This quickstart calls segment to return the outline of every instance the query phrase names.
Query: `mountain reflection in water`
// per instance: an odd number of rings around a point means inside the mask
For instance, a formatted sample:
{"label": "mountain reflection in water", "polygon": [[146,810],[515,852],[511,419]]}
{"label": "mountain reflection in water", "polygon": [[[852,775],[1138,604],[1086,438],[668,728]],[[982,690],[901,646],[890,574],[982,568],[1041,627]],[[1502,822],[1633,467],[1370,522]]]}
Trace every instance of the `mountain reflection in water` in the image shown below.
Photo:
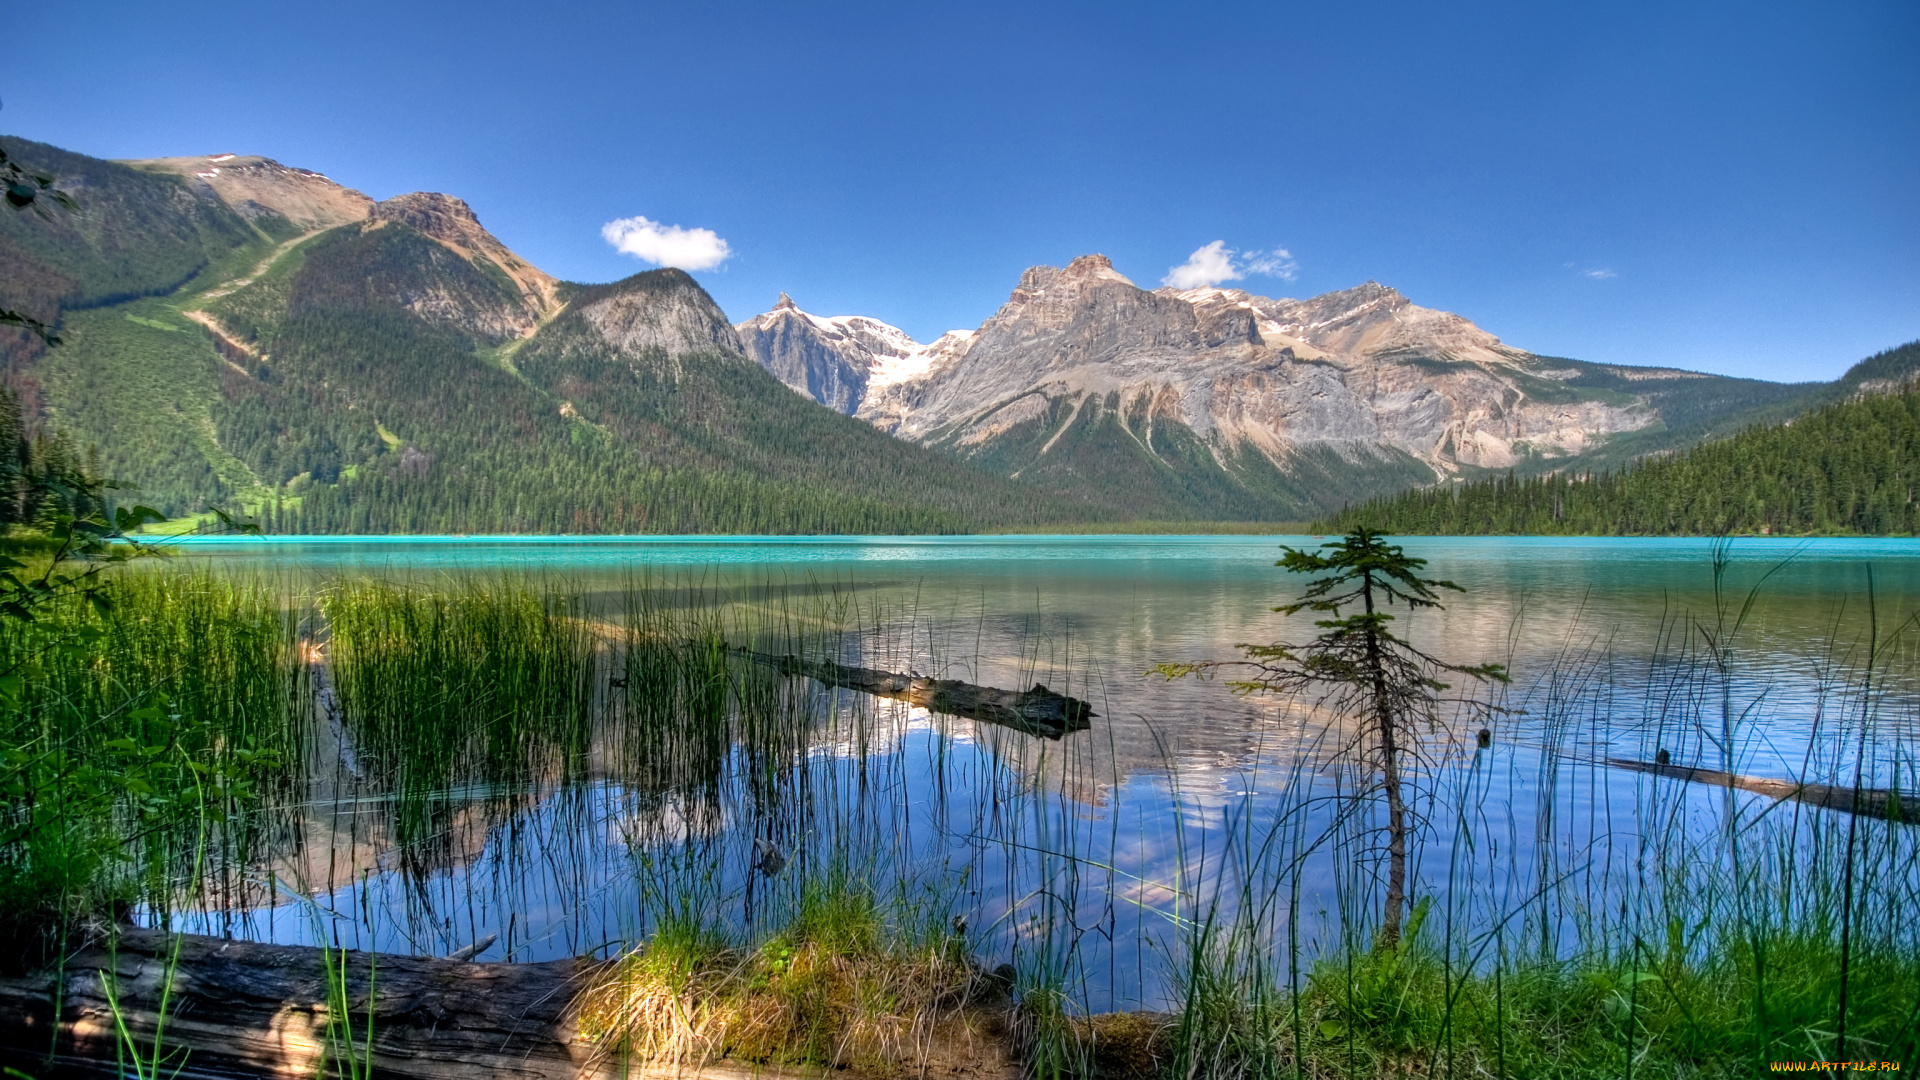
{"label": "mountain reflection in water", "polygon": [[[550,576],[588,621],[616,621],[625,595],[644,587],[658,610],[735,609],[803,636],[833,624],[834,661],[1003,687],[1045,685],[1090,701],[1099,718],[1058,743],[791,678],[752,690],[768,716],[804,717],[767,743],[742,712],[701,752],[631,741],[638,717],[603,699],[585,755],[501,780],[479,769],[433,792],[396,794],[360,763],[351,723],[317,720],[305,799],[282,809],[284,847],[227,906],[184,914],[175,925],[256,938],[443,954],[498,933],[483,959],[532,960],[614,949],[645,936],[662,917],[690,906],[747,931],[813,866],[837,859],[870,879],[919,888],[977,929],[975,948],[991,965],[1071,936],[1088,1008],[1164,1004],[1168,932],[1220,875],[1276,872],[1234,855],[1234,837],[1279,823],[1300,839],[1357,827],[1330,795],[1353,779],[1327,759],[1340,736],[1310,703],[1237,696],[1220,682],[1170,682],[1143,674],[1159,662],[1231,657],[1237,644],[1309,637],[1311,618],[1272,613],[1301,586],[1272,565],[1282,543],[1313,544],[1309,537],[972,538],[195,541],[188,556],[237,573],[269,571],[309,585],[368,575],[435,588],[500,574]],[[1488,749],[1475,749],[1473,727],[1434,733],[1425,783],[1432,800],[1418,868],[1427,890],[1460,878],[1458,837],[1467,829],[1513,848],[1546,835],[1530,867],[1578,849],[1589,891],[1614,888],[1649,807],[1681,805],[1706,814],[1728,796],[1605,768],[1605,756],[1653,757],[1765,776],[1809,776],[1850,766],[1860,704],[1845,674],[1863,657],[1870,620],[1895,628],[1920,601],[1920,543],[1888,540],[1734,541],[1716,593],[1710,540],[1406,539],[1406,548],[1467,591],[1401,625],[1420,646],[1457,663],[1506,662],[1515,676]],[[1869,781],[1912,768],[1914,639],[1906,636],[1880,654],[1887,676],[1863,770]],[[1341,932],[1331,897],[1373,858],[1360,834],[1327,847],[1301,868],[1303,936],[1331,944]],[[1511,869],[1467,887],[1462,899],[1489,912],[1518,901],[1538,879]],[[780,879],[750,875],[754,837],[774,837],[796,862]],[[1706,662],[1702,632],[1725,631],[1758,585],[1724,671]]]}

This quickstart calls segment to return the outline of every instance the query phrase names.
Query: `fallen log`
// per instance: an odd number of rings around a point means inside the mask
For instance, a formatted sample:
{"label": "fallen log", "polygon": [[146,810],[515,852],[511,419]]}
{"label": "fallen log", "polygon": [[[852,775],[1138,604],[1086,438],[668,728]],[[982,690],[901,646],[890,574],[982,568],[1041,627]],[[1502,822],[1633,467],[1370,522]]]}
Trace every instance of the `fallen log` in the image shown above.
{"label": "fallen log", "polygon": [[[329,1032],[331,1000],[325,969],[341,970],[356,1059],[382,1080],[448,1080],[471,1077],[545,1080],[706,1077],[710,1080],[859,1078],[858,1071],[722,1061],[697,1067],[628,1063],[604,1053],[578,1030],[579,994],[606,969],[606,963],[583,958],[531,964],[487,963],[351,951],[328,954],[318,948],[250,943],[126,928],[115,942],[92,945],[67,958],[60,970],[0,976],[0,1074],[38,1080],[120,1078],[136,1075],[122,1056],[122,1026],[140,1058],[151,1061],[157,1030],[162,1048],[158,1069],[144,1074],[187,1080],[347,1076]],[[934,1080],[1014,1080],[1022,1070],[1010,1053],[1004,1002],[961,1017],[930,1043],[913,1073]]]}
{"label": "fallen log", "polygon": [[1920,822],[1920,797],[1879,788],[1858,788],[1738,775],[1722,771],[1611,757],[1605,760],[1610,766],[1686,781],[1735,788],[1781,799],[1791,799],[1815,806],[1873,817],[1887,818],[1909,823]]}
{"label": "fallen log", "polygon": [[728,653],[768,665],[784,674],[810,677],[828,687],[851,689],[891,699],[905,701],[944,714],[979,720],[1052,739],[1090,728],[1090,719],[1096,715],[1087,701],[1060,694],[1039,683],[1026,691],[1014,691],[947,679],[936,679],[839,664],[829,660],[807,660],[790,655],[774,655],[731,646]]}
{"label": "fallen log", "polygon": [[[126,928],[115,942],[92,945],[67,959],[61,970],[0,978],[0,1062],[31,1076],[120,1076],[121,1023],[143,1056],[153,1052],[155,1030],[162,1030],[162,1074],[188,1080],[226,1080],[233,1077],[316,1077],[329,1055],[327,956],[318,948],[249,943]],[[568,960],[534,964],[483,963],[348,951],[332,953],[335,971],[342,970],[351,1029],[377,1076],[431,1080],[480,1075],[535,1080],[611,1075],[597,1067],[593,1045],[579,1038],[571,1012],[579,981],[600,967],[594,960]],[[372,1042],[363,1038],[370,1019]]]}

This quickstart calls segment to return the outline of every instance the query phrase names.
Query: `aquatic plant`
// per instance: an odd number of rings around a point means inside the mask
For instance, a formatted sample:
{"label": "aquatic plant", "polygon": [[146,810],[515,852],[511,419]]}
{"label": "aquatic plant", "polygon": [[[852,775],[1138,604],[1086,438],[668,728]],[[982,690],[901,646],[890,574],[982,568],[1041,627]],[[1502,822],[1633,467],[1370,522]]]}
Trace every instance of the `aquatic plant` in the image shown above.
{"label": "aquatic plant", "polygon": [[[297,613],[270,583],[165,572],[123,575],[110,582],[110,606],[77,591],[55,595],[37,606],[35,620],[0,620],[0,755],[5,757],[4,808],[0,808],[0,916],[8,953],[17,959],[45,955],[87,919],[108,920],[137,902],[168,909],[181,889],[231,896],[248,855],[264,848],[270,823],[255,813],[261,798],[287,785],[300,767],[311,708],[304,670],[295,653]],[[205,881],[192,880],[201,822],[213,831]]]}
{"label": "aquatic plant", "polygon": [[[1920,906],[1920,840],[1911,826],[1612,769],[1607,739],[1735,764],[1783,705],[1764,683],[1742,679],[1740,597],[1729,589],[1729,616],[1678,614],[1650,657],[1579,644],[1504,685],[1488,739],[1442,715],[1403,765],[1406,805],[1405,919],[1391,945],[1381,942],[1387,816],[1373,761],[1348,752],[1357,734],[1311,685],[1264,696],[1272,723],[1242,761],[1197,769],[1166,740],[1151,777],[1122,774],[1108,723],[1057,741],[905,708],[753,661],[755,651],[897,670],[943,671],[972,630],[829,588],[639,578],[613,591],[524,577],[331,582],[314,614],[271,589],[254,595],[285,686],[333,699],[337,714],[290,713],[287,758],[310,786],[264,774],[234,815],[216,820],[205,874],[165,862],[185,841],[125,847],[175,885],[205,881],[193,924],[259,934],[257,877],[292,874],[295,848],[316,871],[298,890],[331,912],[324,929],[283,923],[334,951],[383,943],[455,953],[461,937],[504,958],[595,953],[611,961],[582,1004],[582,1022],[610,1055],[663,1066],[719,1059],[907,1071],[954,1024],[1001,1031],[1035,1076],[1746,1076],[1769,1061],[1833,1055],[1843,995],[1850,1055],[1912,1059],[1920,964],[1910,912]],[[1805,777],[1910,776],[1911,687],[1889,668],[1904,653],[1883,635],[1863,660],[1825,653]],[[1021,637],[1021,678],[1074,687],[1070,638]],[[247,721],[201,703],[194,714],[227,731]],[[102,635],[67,679],[115,655]],[[358,1023],[341,1047],[369,1046]]]}

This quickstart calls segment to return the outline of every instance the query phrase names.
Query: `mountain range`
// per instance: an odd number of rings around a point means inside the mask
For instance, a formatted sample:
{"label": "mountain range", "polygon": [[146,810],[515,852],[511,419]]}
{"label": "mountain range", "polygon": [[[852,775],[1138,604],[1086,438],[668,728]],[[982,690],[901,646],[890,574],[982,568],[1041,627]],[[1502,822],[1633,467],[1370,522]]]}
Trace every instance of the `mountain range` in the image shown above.
{"label": "mountain range", "polygon": [[1663,452],[1837,399],[1850,383],[1784,385],[1665,369],[1583,363],[1516,350],[1458,315],[1424,308],[1376,282],[1300,301],[1222,289],[1139,289],[1098,254],[1028,270],[992,318],[924,344],[874,317],[815,317],[783,295],[771,311],[735,325],[685,272],[659,269],[601,286],[561,282],[514,254],[455,196],[417,192],[377,202],[316,172],[231,154],[112,163],[19,139],[7,151],[58,180],[77,210],[0,215],[0,305],[59,326],[62,344],[0,331],[5,383],[29,424],[94,450],[97,469],[170,514],[239,506],[281,532],[906,532],[1065,527],[1127,521],[1301,521],[1361,500],[1450,477],[1602,466]]}
{"label": "mountain range", "polygon": [[244,508],[273,530],[316,532],[803,532],[944,532],[1082,521],[1101,512],[1085,499],[1070,504],[798,397],[748,358],[728,319],[690,276],[668,268],[593,287],[556,281],[508,250],[457,197],[418,192],[377,203],[313,172],[235,155],[114,163],[12,140],[6,149],[56,178],[79,206],[74,213],[0,215],[0,304],[58,324],[63,342],[54,348],[18,332],[1,339],[7,382],[31,420],[97,450],[97,470],[169,514],[190,514],[212,505]]}
{"label": "mountain range", "polygon": [[1684,446],[1777,413],[1787,416],[1821,398],[1827,384],[1785,385],[1664,368],[1602,365],[1536,355],[1507,345],[1459,315],[1421,307],[1375,281],[1305,300],[1267,298],[1232,289],[1140,289],[1098,254],[1028,270],[1001,309],[977,329],[952,331],[926,346],[875,318],[811,316],[784,295],[774,309],[737,326],[751,355],[795,390],[907,440],[951,451],[986,468],[1055,490],[1124,491],[1154,517],[1308,518],[1353,501],[1446,478],[1595,466]]}

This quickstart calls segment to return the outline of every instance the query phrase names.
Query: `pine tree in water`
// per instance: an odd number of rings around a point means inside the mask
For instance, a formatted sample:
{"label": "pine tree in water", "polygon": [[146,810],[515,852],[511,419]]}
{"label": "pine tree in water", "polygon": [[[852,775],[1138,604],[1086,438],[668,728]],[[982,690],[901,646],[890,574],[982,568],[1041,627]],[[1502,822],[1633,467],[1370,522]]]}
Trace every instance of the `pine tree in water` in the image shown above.
{"label": "pine tree in water", "polygon": [[1399,944],[1406,905],[1408,841],[1415,822],[1409,791],[1409,771],[1423,756],[1424,736],[1438,726],[1438,712],[1449,686],[1440,676],[1454,673],[1481,682],[1506,682],[1506,670],[1499,664],[1458,665],[1427,654],[1393,632],[1390,607],[1402,603],[1410,610],[1441,607],[1436,589],[1463,590],[1453,582],[1419,576],[1427,562],[1383,541],[1383,534],[1362,527],[1314,552],[1285,547],[1277,565],[1293,573],[1318,575],[1295,601],[1272,609],[1290,615],[1305,610],[1326,615],[1314,624],[1322,631],[1308,642],[1240,646],[1247,660],[1162,664],[1153,670],[1169,678],[1212,675],[1229,669],[1242,673],[1228,684],[1239,693],[1280,693],[1312,701],[1336,717],[1355,722],[1343,753],[1376,781],[1387,808],[1388,876],[1376,947],[1386,949]]}

